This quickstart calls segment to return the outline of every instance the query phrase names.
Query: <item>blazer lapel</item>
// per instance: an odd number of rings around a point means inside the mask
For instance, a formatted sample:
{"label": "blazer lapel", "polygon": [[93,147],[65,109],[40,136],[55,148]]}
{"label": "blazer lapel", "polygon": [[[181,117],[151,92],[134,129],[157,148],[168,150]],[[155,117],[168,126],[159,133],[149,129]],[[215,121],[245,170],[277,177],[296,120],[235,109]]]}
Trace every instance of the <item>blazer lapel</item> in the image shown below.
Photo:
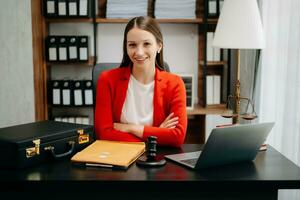
{"label": "blazer lapel", "polygon": [[154,92],[153,103],[153,126],[159,126],[162,121],[164,120],[165,116],[163,104],[163,98],[166,87],[166,82],[163,78],[163,76],[162,72],[158,69],[156,67],[155,82]]}
{"label": "blazer lapel", "polygon": [[121,74],[119,80],[118,79],[116,85],[115,98],[115,103],[114,101],[115,110],[114,108],[116,119],[119,123],[120,122],[121,114],[124,102],[125,102],[128,86],[131,72],[131,68],[130,66],[128,67],[124,67],[123,70],[120,71]]}

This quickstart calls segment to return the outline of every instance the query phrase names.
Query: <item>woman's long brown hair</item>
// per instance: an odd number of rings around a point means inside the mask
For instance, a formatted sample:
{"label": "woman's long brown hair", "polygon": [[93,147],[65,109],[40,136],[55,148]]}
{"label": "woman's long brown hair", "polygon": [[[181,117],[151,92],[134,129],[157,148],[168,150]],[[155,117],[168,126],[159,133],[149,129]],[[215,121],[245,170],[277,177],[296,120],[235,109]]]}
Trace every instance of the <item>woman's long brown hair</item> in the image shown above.
{"label": "woman's long brown hair", "polygon": [[[135,27],[149,32],[153,34],[156,39],[156,43],[160,43],[163,45],[163,39],[161,31],[159,26],[155,19],[154,19],[150,17],[139,16],[141,17],[136,17],[130,20],[126,26],[124,33],[123,46],[123,56],[122,61],[120,67],[125,67],[133,64],[128,55],[127,50],[127,35],[129,31]],[[164,63],[163,58],[163,47],[162,47],[160,51],[161,52],[157,54],[155,64],[158,68],[165,71]]]}

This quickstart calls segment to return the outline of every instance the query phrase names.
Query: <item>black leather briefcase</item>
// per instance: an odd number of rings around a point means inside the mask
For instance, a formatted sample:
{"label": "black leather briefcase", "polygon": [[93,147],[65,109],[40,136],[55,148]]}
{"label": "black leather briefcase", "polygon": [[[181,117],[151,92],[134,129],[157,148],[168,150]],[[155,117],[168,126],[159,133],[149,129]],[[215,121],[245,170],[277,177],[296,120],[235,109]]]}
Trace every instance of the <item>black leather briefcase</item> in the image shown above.
{"label": "black leather briefcase", "polygon": [[62,122],[50,121],[40,121],[42,122],[37,122],[2,128],[0,130],[0,150],[1,154],[0,159],[0,167],[11,168],[20,168],[32,166],[43,162],[68,157],[81,150],[91,144],[95,139],[92,125],[85,125]]}

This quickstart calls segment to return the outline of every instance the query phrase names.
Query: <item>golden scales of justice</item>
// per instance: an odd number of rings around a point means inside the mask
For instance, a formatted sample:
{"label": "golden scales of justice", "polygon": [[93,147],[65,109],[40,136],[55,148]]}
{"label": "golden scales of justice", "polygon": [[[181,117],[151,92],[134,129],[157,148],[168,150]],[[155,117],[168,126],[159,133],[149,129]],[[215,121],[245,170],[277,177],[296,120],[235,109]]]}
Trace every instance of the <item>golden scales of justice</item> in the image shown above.
{"label": "golden scales of justice", "polygon": [[[238,50],[238,59],[237,76],[237,80],[235,86],[235,95],[230,95],[227,97],[226,106],[227,110],[222,113],[222,117],[227,118],[233,118],[233,123],[238,125],[240,117],[245,120],[252,120],[258,117],[255,111],[254,105],[250,98],[242,97],[240,95],[240,57],[240,53]],[[241,112],[241,103],[246,104],[245,108],[243,112]],[[235,102],[235,109],[233,109],[232,102]]]}
{"label": "golden scales of justice", "polygon": [[[239,123],[239,119],[241,118],[245,120],[252,120],[258,117],[255,111],[255,109],[252,101],[248,98],[238,96],[238,97],[233,95],[229,95],[227,99],[226,106],[227,110],[223,112],[221,116],[225,118],[233,118],[234,120],[233,124],[234,123]],[[245,109],[241,112],[240,106],[241,104],[242,101],[244,105],[245,103]],[[236,105],[236,109],[234,111],[232,104],[233,100],[234,101],[239,105]]]}

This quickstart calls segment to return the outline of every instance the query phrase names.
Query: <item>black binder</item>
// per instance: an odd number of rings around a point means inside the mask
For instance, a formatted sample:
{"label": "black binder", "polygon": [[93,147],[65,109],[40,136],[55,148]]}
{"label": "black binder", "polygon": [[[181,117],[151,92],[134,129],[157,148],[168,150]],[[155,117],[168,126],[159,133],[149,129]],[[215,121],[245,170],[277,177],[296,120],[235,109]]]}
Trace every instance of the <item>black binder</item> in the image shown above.
{"label": "black binder", "polygon": [[65,106],[69,106],[73,105],[73,95],[71,87],[71,80],[64,80],[62,84],[62,105]]}
{"label": "black binder", "polygon": [[192,75],[181,75],[183,81],[185,85],[186,91],[186,104],[187,108],[193,108],[194,104],[193,106],[193,79]]}
{"label": "black binder", "polygon": [[66,17],[68,12],[68,7],[67,0],[57,0],[58,2],[58,17]]}
{"label": "black binder", "polygon": [[43,13],[45,17],[56,17],[57,15],[57,1],[55,0],[43,0]]}
{"label": "black binder", "polygon": [[62,99],[61,95],[62,93],[61,89],[62,85],[62,82],[58,80],[53,80],[51,81],[50,82],[51,98],[52,105],[61,105],[62,103]]}
{"label": "black binder", "polygon": [[211,18],[217,18],[219,13],[219,0],[208,0],[208,17]]}
{"label": "black binder", "polygon": [[78,15],[78,0],[68,0],[68,16],[71,17],[77,17]]}
{"label": "black binder", "polygon": [[74,101],[73,101],[75,106],[82,106],[83,104],[83,89],[82,85],[83,85],[82,81],[78,80],[74,81],[73,82],[73,87],[72,87],[74,91],[73,90],[74,97]]}
{"label": "black binder", "polygon": [[67,37],[67,42],[69,59],[67,60],[72,61],[78,61],[78,46],[77,37],[75,36],[71,36]]}
{"label": "black binder", "polygon": [[80,17],[91,17],[91,1],[89,0],[78,0],[78,5],[79,3],[78,9],[78,13]]}
{"label": "black binder", "polygon": [[47,61],[57,61],[58,59],[58,38],[55,36],[48,36],[46,39],[46,57]]}
{"label": "black binder", "polygon": [[82,61],[86,61],[84,62],[88,61],[89,52],[88,43],[88,36],[78,36],[78,40],[79,48],[78,46],[79,52],[79,60]]}
{"label": "black binder", "polygon": [[85,80],[83,85],[85,86],[83,86],[84,88],[84,105],[93,105],[93,90],[92,81],[90,80]]}
{"label": "black binder", "polygon": [[61,36],[59,37],[58,50],[58,57],[59,59],[57,60],[62,61],[68,61],[68,49],[67,40],[67,36]]}
{"label": "black binder", "polygon": [[51,161],[74,155],[77,152],[83,149],[93,142],[95,138],[93,131],[93,126],[79,124],[50,121],[42,121],[3,128],[0,128],[0,150],[2,154],[0,158],[0,168],[20,168],[27,167],[42,163],[47,161]]}

